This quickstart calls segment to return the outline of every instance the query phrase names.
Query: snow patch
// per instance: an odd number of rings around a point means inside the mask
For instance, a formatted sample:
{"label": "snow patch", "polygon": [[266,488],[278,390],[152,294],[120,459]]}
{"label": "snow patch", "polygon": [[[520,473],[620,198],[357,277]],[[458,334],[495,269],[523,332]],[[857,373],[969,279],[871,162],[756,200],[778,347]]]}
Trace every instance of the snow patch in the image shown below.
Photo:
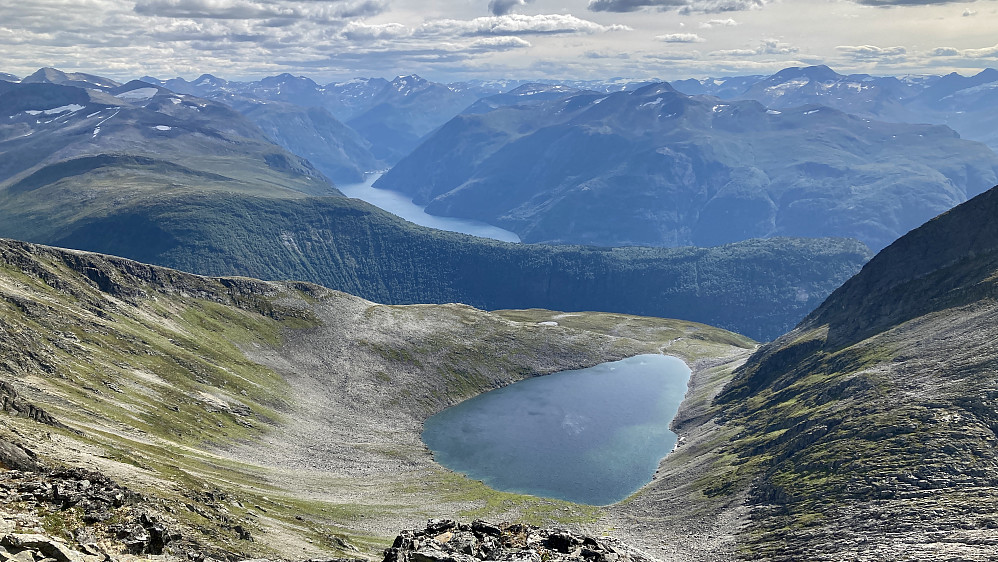
{"label": "snow patch", "polygon": [[722,111],[725,108],[729,106],[725,104],[719,104],[721,105],[717,105],[713,106],[712,110],[714,113],[718,113]]}
{"label": "snow patch", "polygon": [[769,109],[769,110],[766,111],[767,114],[772,115],[779,115],[783,113],[781,111]]}
{"label": "snow patch", "polygon": [[808,115],[819,112],[821,110],[815,109],[814,110],[810,110],[803,113],[803,115]]}
{"label": "snow patch", "polygon": [[71,104],[49,109],[43,112],[48,115],[59,114],[69,112],[75,112],[84,109],[84,106],[77,104]]}
{"label": "snow patch", "polygon": [[182,103],[182,101],[180,98],[172,97],[170,98],[169,98],[172,103],[176,105]]}
{"label": "snow patch", "polygon": [[765,91],[770,94],[776,96],[782,96],[791,91],[802,87],[808,84],[810,80],[806,78],[802,78],[789,81],[766,88]]}
{"label": "snow patch", "polygon": [[150,99],[158,93],[158,89],[150,87],[151,88],[140,88],[121,93],[115,96],[121,99],[132,100],[141,100]]}
{"label": "snow patch", "polygon": [[538,323],[539,326],[558,326],[559,324],[558,322],[554,321],[543,321]]}
{"label": "snow patch", "polygon": [[158,125],[154,127],[154,128],[160,131],[167,131],[172,130],[172,127],[163,125]]}
{"label": "snow patch", "polygon": [[658,97],[653,101],[647,102],[639,105],[639,107],[643,107],[661,104],[664,98],[660,97]]}

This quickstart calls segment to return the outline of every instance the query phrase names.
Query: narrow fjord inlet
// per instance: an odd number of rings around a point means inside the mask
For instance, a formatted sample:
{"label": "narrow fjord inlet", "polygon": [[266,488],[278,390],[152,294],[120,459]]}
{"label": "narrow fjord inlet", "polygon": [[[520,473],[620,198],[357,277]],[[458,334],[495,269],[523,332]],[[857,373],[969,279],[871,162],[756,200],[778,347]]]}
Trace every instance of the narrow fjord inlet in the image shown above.
{"label": "narrow fjord inlet", "polygon": [[426,420],[423,439],[442,465],[482,481],[496,489],[595,505],[606,505],[620,501],[651,480],[660,460],[676,445],[677,436],[668,429],[686,392],[691,369],[675,357],[648,354],[579,370],[562,372],[521,381],[460,403]]}

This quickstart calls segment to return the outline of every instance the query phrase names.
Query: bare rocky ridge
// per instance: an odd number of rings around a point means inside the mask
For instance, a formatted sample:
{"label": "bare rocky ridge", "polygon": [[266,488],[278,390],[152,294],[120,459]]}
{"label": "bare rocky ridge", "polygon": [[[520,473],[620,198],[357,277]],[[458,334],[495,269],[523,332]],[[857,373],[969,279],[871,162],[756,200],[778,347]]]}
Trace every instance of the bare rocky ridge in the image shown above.
{"label": "bare rocky ridge", "polygon": [[649,556],[610,537],[595,537],[562,529],[542,529],[531,525],[503,523],[493,524],[480,520],[467,524],[449,520],[429,520],[424,530],[404,530],[385,552],[384,562],[473,562],[477,560],[521,562],[563,562],[584,560],[592,562],[653,562]]}

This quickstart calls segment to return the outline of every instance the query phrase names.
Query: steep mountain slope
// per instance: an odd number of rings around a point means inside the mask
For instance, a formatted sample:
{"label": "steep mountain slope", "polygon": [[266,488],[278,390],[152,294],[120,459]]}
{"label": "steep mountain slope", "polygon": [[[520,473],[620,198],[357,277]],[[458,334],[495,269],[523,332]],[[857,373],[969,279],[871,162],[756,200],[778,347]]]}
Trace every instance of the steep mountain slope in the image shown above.
{"label": "steep mountain slope", "polygon": [[[996,412],[998,347],[998,229],[993,218],[998,210],[998,189],[993,189],[917,228],[881,252],[791,332],[758,350],[701,416],[680,422],[680,433],[707,434],[688,453],[710,455],[700,487],[709,502],[738,496],[722,513],[741,512],[747,526],[737,536],[743,557],[776,560],[911,559],[991,560],[994,556],[998,506],[998,416]],[[680,478],[691,474],[667,459],[670,474]],[[671,482],[659,480],[663,495]]]}
{"label": "steep mountain slope", "polygon": [[[151,522],[184,559],[193,544],[216,559],[277,558],[284,559],[377,556],[399,530],[437,516],[516,518],[524,521],[592,524],[601,514],[597,508],[498,492],[437,466],[419,439],[421,420],[450,404],[522,378],[643,353],[665,351],[697,365],[696,360],[729,361],[744,356],[753,343],[740,336],[689,322],[588,313],[565,315],[539,310],[487,313],[461,305],[389,307],[305,283],[270,283],[244,278],[205,278],[116,258],[0,240],[0,443],[36,452],[35,463],[81,466],[104,473],[89,476],[92,485],[106,486],[106,475],[131,489],[110,506],[80,503],[80,472],[64,471],[61,478],[77,481],[35,501],[21,498],[38,487],[8,477],[0,459],[0,487],[14,481],[20,493],[0,496],[0,532],[40,518],[39,526],[73,544],[112,538],[135,519]],[[0,458],[11,458],[7,447],[0,449]]]}
{"label": "steep mountain slope", "polygon": [[365,173],[385,169],[386,165],[371,154],[371,145],[355,131],[334,118],[328,111],[320,107],[305,107],[279,102],[260,102],[247,98],[226,96],[222,99],[216,98],[237,110],[254,122],[268,137],[285,149],[306,159],[325,175],[335,182],[350,183],[364,182]]}
{"label": "steep mountain slope", "polygon": [[[276,199],[234,195],[181,193],[174,196],[139,199],[94,219],[43,223],[32,228],[36,241],[105,252],[200,273],[220,275],[238,274],[273,279],[302,279],[392,304],[461,302],[488,309],[538,307],[571,310],[599,310],[684,318],[734,328],[759,339],[772,338],[791,327],[869,258],[868,250],[856,241],[788,239],[758,240],[714,248],[681,248],[677,249],[558,247],[511,244],[418,227],[360,201],[341,198]],[[5,224],[28,223],[28,217],[48,212],[39,208]]]}
{"label": "steep mountain slope", "polygon": [[680,94],[664,83],[608,95],[585,94],[537,105],[502,108],[482,115],[461,115],[443,126],[374,185],[410,194],[431,213],[479,219],[515,232],[526,242],[588,243],[603,245],[712,245],[761,236],[854,236],[877,250],[931,217],[998,183],[998,157],[983,145],[961,140],[946,127],[881,123],[854,117],[826,107],[811,106],[777,111],[751,101],[729,102]]}
{"label": "steep mountain slope", "polygon": [[366,172],[384,169],[386,165],[371,154],[369,143],[331,114],[329,109],[339,109],[340,100],[333,91],[321,87],[308,78],[284,74],[253,82],[231,82],[206,74],[191,82],[178,78],[163,80],[152,78],[143,79],[176,92],[188,94],[222,103],[238,111],[250,119],[274,142],[289,151],[306,159],[334,182],[353,183],[361,182]]}
{"label": "steep mountain slope", "polygon": [[455,91],[443,84],[428,81],[416,75],[398,76],[374,96],[368,109],[347,121],[348,125],[354,129],[370,143],[374,156],[389,163],[395,163],[412,151],[423,137],[452,118],[477,99],[474,93]]}
{"label": "steep mountain slope", "polygon": [[[307,162],[271,143],[253,124],[225,105],[174,93],[146,83],[135,81],[105,91],[43,82],[15,84],[0,95],[0,185],[5,187],[3,195],[6,206],[28,205],[42,197],[62,200],[59,211],[70,212],[94,193],[114,191],[119,197],[144,192],[160,195],[183,187],[299,198],[308,193],[337,193],[324,177]],[[111,170],[108,163],[126,161],[127,165]],[[58,188],[40,193],[36,190],[58,183]]]}

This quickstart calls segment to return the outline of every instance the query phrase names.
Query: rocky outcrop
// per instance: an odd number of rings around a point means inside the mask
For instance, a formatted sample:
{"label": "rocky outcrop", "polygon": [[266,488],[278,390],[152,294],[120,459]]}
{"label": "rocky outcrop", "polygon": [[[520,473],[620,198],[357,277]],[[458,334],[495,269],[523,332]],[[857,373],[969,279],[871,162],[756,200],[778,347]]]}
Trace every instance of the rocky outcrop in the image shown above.
{"label": "rocky outcrop", "polygon": [[58,427],[67,428],[43,409],[21,398],[12,385],[6,381],[0,380],[0,410],[11,414],[29,418],[37,422]]}
{"label": "rocky outcrop", "polygon": [[36,534],[8,534],[0,538],[0,562],[33,562],[37,560],[46,560],[50,562],[103,562],[109,559],[105,556],[96,554],[87,554],[70,548],[64,544],[44,535]]}
{"label": "rocky outcrop", "polygon": [[[34,560],[54,559],[58,562],[96,562],[108,560],[119,554],[142,555],[159,555],[169,553],[168,546],[181,540],[181,534],[172,529],[158,516],[148,511],[146,498],[120,485],[102,473],[78,468],[63,468],[47,469],[38,461],[36,454],[19,443],[0,443],[0,464],[17,469],[0,471],[0,513],[16,522],[13,530],[30,530],[29,518],[37,516],[50,523],[61,521],[65,537],[73,539],[73,547],[36,532],[8,533],[0,541],[0,562],[11,560],[30,562]],[[189,541],[182,548],[172,549],[187,556]]]}
{"label": "rocky outcrop", "polygon": [[586,561],[591,562],[653,562],[653,558],[610,537],[593,537],[559,529],[544,529],[529,525],[504,523],[492,524],[477,519],[469,525],[450,520],[432,519],[423,530],[404,530],[395,540],[392,546],[385,551],[384,562],[473,562],[478,560],[528,562]]}

